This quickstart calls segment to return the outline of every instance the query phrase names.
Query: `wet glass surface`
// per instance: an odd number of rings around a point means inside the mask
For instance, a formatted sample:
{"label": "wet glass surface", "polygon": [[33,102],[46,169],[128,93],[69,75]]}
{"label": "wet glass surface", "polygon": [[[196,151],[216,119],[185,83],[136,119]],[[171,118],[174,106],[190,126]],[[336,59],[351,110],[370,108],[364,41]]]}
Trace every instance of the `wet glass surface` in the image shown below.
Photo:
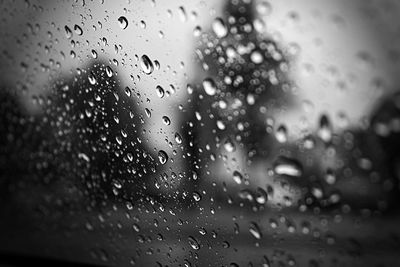
{"label": "wet glass surface", "polygon": [[395,1],[262,0],[190,1],[107,1],[0,1],[0,115],[0,266],[54,265],[159,266],[398,266],[400,246],[400,126],[399,57],[400,2]]}

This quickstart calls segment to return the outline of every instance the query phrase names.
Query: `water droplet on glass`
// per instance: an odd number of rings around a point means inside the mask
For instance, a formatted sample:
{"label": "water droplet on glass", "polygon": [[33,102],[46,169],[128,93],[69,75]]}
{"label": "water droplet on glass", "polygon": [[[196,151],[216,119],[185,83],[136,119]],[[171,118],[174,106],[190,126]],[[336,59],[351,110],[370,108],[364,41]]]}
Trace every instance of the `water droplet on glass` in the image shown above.
{"label": "water droplet on glass", "polygon": [[326,182],[327,183],[331,185],[335,184],[336,180],[336,176],[335,175],[331,169],[328,169],[324,177],[324,178]]}
{"label": "water droplet on glass", "polygon": [[228,241],[224,241],[222,244],[223,248],[229,248],[230,247],[230,243]]}
{"label": "water droplet on glass", "polygon": [[250,225],[249,230],[253,237],[257,238],[255,239],[260,239],[262,238],[262,234],[258,225],[254,222],[250,223]]}
{"label": "water droplet on glass", "polygon": [[161,149],[158,153],[158,158],[160,163],[164,165],[168,160],[168,156],[166,152],[162,150]]}
{"label": "water droplet on glass", "polygon": [[108,77],[112,77],[113,75],[113,71],[110,66],[107,66],[106,69],[106,73]]}
{"label": "water droplet on glass", "polygon": [[233,179],[237,184],[241,184],[243,182],[243,178],[242,174],[238,171],[234,171],[233,174]]}
{"label": "water droplet on glass", "polygon": [[156,70],[159,70],[160,68],[160,62],[158,60],[154,60],[154,65]]}
{"label": "water droplet on glass", "polygon": [[193,192],[193,197],[196,202],[200,201],[201,199],[201,195],[197,192]]}
{"label": "water droplet on glass", "polygon": [[254,198],[252,192],[248,189],[244,189],[240,191],[239,192],[238,194],[239,198],[240,198],[244,200],[248,200],[249,202],[253,202]]}
{"label": "water droplet on glass", "polygon": [[218,119],[217,124],[218,129],[223,130],[225,130],[226,127],[224,123],[220,120],[219,121]]}
{"label": "water droplet on glass", "polygon": [[259,187],[260,188],[257,188],[255,195],[256,202],[259,204],[263,205],[267,202],[268,198],[268,196],[265,190]]}
{"label": "water droplet on glass", "polygon": [[250,56],[251,61],[256,64],[259,64],[263,62],[263,55],[258,51],[256,50],[252,52]]}
{"label": "water droplet on glass", "polygon": [[81,35],[83,34],[83,32],[82,28],[78,25],[75,24],[74,26],[74,30],[76,34]]}
{"label": "water droplet on glass", "polygon": [[165,94],[165,92],[163,88],[159,85],[157,85],[156,88],[157,96],[161,98],[163,98]]}
{"label": "water droplet on glass", "polygon": [[202,84],[203,86],[204,91],[209,95],[212,96],[216,94],[216,86],[214,80],[210,78],[205,78],[207,79],[204,79]]}
{"label": "water droplet on glass", "polygon": [[65,30],[66,36],[69,40],[72,36],[72,32],[71,29],[67,26],[65,26],[64,28]]}
{"label": "water droplet on glass", "polygon": [[127,28],[128,24],[128,20],[125,18],[127,17],[121,16],[118,18],[118,21],[120,28],[125,29]]}
{"label": "water droplet on glass", "polygon": [[199,250],[200,248],[200,246],[198,242],[194,237],[190,236],[189,235],[188,239],[190,246],[195,250]]}
{"label": "water droplet on glass", "polygon": [[140,63],[140,65],[142,69],[145,73],[149,75],[150,74],[153,72],[154,68],[153,64],[147,55],[142,55]]}
{"label": "water droplet on glass", "polygon": [[95,75],[91,72],[88,76],[89,83],[92,85],[95,85],[97,82]]}
{"label": "water droplet on glass", "polygon": [[276,131],[275,136],[276,138],[279,143],[283,143],[287,142],[287,130],[285,126],[284,125],[280,125]]}
{"label": "water droplet on glass", "polygon": [[259,1],[256,6],[256,11],[261,15],[269,15],[271,13],[272,9],[271,4],[269,2],[265,1]]}
{"label": "water droplet on glass", "polygon": [[163,115],[162,120],[165,125],[170,125],[171,123],[170,119],[168,118],[170,117],[164,116]]}
{"label": "water droplet on glass", "polygon": [[193,31],[193,35],[196,37],[200,36],[202,31],[202,28],[200,26],[196,26]]}
{"label": "water droplet on glass", "polygon": [[98,55],[96,51],[94,50],[92,50],[91,53],[92,53],[92,57],[95,59],[97,59]]}
{"label": "water droplet on glass", "polygon": [[327,116],[328,115],[323,114],[320,119],[320,127],[318,131],[318,136],[326,143],[330,142],[332,138],[332,131],[330,122]]}
{"label": "water droplet on glass", "polygon": [[175,133],[175,141],[179,144],[183,143],[182,142],[182,138],[180,134],[179,133]]}
{"label": "water droplet on glass", "polygon": [[179,16],[182,22],[186,22],[187,18],[187,15],[185,10],[183,6],[180,6],[178,10]]}
{"label": "water droplet on glass", "polygon": [[147,108],[145,108],[145,113],[148,118],[151,118],[151,111]]}
{"label": "water droplet on glass", "polygon": [[304,148],[309,149],[313,149],[315,146],[315,141],[313,137],[309,135],[310,136],[306,136],[304,139],[303,144]]}
{"label": "water droplet on glass", "polygon": [[233,152],[237,149],[236,148],[234,144],[230,138],[227,138],[224,144],[224,147],[227,152]]}
{"label": "water droplet on glass", "polygon": [[146,22],[142,20],[140,22],[140,26],[142,29],[146,29]]}
{"label": "water droplet on glass", "polygon": [[300,177],[302,174],[302,165],[296,160],[284,157],[279,157],[276,161],[274,167],[274,172],[279,175],[283,175],[295,177]]}
{"label": "water droplet on glass", "polygon": [[212,26],[212,28],[217,37],[221,38],[226,36],[228,32],[228,30],[225,24],[221,18],[217,18],[213,21]]}

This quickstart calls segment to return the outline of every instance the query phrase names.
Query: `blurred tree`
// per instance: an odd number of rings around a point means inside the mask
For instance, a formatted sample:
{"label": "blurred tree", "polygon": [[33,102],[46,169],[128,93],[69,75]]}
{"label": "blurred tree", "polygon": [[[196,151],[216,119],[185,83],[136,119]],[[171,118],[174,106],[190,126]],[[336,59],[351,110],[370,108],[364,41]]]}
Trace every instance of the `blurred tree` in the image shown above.
{"label": "blurred tree", "polygon": [[[289,193],[282,199],[297,208],[297,201],[309,206],[330,207],[340,207],[345,204],[356,209],[370,208],[384,210],[397,191],[392,191],[398,181],[394,178],[398,173],[398,158],[396,154],[396,134],[392,133],[384,138],[379,138],[369,129],[362,130],[349,128],[341,137],[334,134],[328,115],[321,114],[319,129],[295,140],[288,140],[286,126],[275,124],[275,116],[300,107],[294,93],[296,86],[289,80],[290,58],[288,53],[281,49],[275,41],[263,35],[256,17],[253,0],[228,0],[224,8],[222,17],[218,17],[212,22],[211,31],[202,33],[196,53],[202,69],[192,85],[188,85],[190,111],[192,115],[185,125],[191,155],[188,166],[194,170],[200,178],[196,187],[206,187],[210,190],[217,190],[216,197],[226,195],[223,188],[211,187],[209,177],[219,176],[218,165],[229,170],[228,164],[220,161],[226,154],[237,155],[238,165],[244,156],[251,169],[258,162],[264,163],[263,175],[267,177],[268,169],[274,170],[280,165],[282,174],[275,172],[273,180],[284,184],[288,184],[292,193],[298,191],[301,198]],[[372,117],[372,122],[390,110],[393,114],[395,104],[384,103]],[[272,196],[276,186],[272,185],[264,189]],[[256,192],[249,190],[247,194],[254,195],[245,198],[255,199]],[[397,120],[391,119],[391,127],[396,127]],[[292,176],[290,172],[300,173]]]}

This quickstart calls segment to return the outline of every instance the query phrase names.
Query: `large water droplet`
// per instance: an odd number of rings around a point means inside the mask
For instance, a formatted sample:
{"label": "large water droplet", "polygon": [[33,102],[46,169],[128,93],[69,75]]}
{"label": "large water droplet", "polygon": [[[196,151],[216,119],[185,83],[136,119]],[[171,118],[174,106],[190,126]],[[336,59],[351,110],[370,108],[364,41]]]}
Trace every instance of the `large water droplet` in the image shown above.
{"label": "large water droplet", "polygon": [[187,15],[184,7],[182,6],[180,6],[178,10],[179,15],[180,19],[182,22],[186,22],[187,19]]}
{"label": "large water droplet", "polygon": [[216,86],[214,80],[210,78],[205,78],[207,79],[204,79],[202,84],[203,86],[204,91],[209,95],[212,96],[216,94]]}
{"label": "large water droplet", "polygon": [[88,76],[89,83],[92,85],[95,85],[97,82],[95,75],[91,72]]}
{"label": "large water droplet", "polygon": [[125,29],[127,28],[128,24],[128,19],[127,21],[126,17],[122,16],[121,15],[118,19],[119,24],[120,28]]}
{"label": "large water droplet", "polygon": [[235,145],[230,138],[227,138],[224,144],[224,147],[227,152],[234,152],[236,149]]}
{"label": "large water droplet", "polygon": [[221,38],[226,36],[228,32],[228,30],[225,24],[221,18],[217,18],[213,21],[212,26],[212,28],[217,37]]}
{"label": "large water droplet", "polygon": [[156,88],[157,96],[161,98],[163,98],[165,94],[165,92],[163,88],[159,85],[157,85]]}
{"label": "large water droplet", "polygon": [[248,189],[244,189],[240,191],[239,192],[238,194],[239,198],[240,198],[244,200],[249,200],[247,201],[253,202],[254,200],[254,198],[252,192]]}
{"label": "large water droplet", "polygon": [[279,157],[275,162],[274,168],[274,172],[279,175],[283,175],[295,177],[300,177],[302,174],[302,165],[296,160],[284,157]]}
{"label": "large water droplet", "polygon": [[233,179],[237,184],[241,184],[243,182],[243,178],[242,174],[238,171],[234,171],[233,174]]}
{"label": "large water droplet", "polygon": [[320,127],[318,132],[318,136],[325,142],[327,143],[331,141],[332,137],[332,130],[330,122],[327,116],[328,115],[323,114],[320,119]]}
{"label": "large water droplet", "polygon": [[113,75],[113,71],[111,67],[109,66],[107,66],[106,69],[106,73],[108,77],[112,77]]}
{"label": "large water droplet", "polygon": [[256,202],[259,204],[263,205],[267,202],[268,198],[267,192],[263,189],[259,187],[260,188],[257,188],[255,195]]}
{"label": "large water droplet", "polygon": [[182,138],[180,134],[179,133],[175,133],[175,141],[179,144],[183,143],[182,142]]}
{"label": "large water droplet", "polygon": [[76,34],[80,36],[81,34],[82,36],[83,32],[82,28],[78,25],[75,24],[74,26],[74,30]]}
{"label": "large water droplet", "polygon": [[201,195],[197,192],[193,192],[193,197],[196,202],[200,201],[201,199]]}
{"label": "large water droplet", "polygon": [[149,75],[150,74],[154,71],[154,67],[153,64],[147,55],[142,55],[140,62],[140,65],[142,69],[145,73]]}
{"label": "large water droplet", "polygon": [[171,120],[168,118],[170,117],[164,116],[163,115],[162,120],[165,125],[170,125],[171,124]]}
{"label": "large water droplet", "polygon": [[287,142],[287,130],[285,126],[284,125],[280,125],[277,130],[275,134],[275,136],[278,142],[283,143]]}
{"label": "large water droplet", "polygon": [[257,239],[261,239],[262,238],[262,234],[258,225],[256,224],[258,223],[253,222],[251,223],[250,224],[249,230],[252,235]]}
{"label": "large water droplet", "polygon": [[190,236],[189,235],[188,239],[190,246],[195,250],[199,250],[200,248],[200,246],[198,242],[194,237]]}
{"label": "large water droplet", "polygon": [[261,15],[269,15],[271,13],[272,9],[271,4],[269,2],[265,1],[259,1],[256,6],[256,11]]}
{"label": "large water droplet", "polygon": [[67,39],[70,39],[72,37],[72,33],[71,29],[67,26],[64,27]]}
{"label": "large water droplet", "polygon": [[252,52],[250,56],[251,61],[256,64],[259,64],[263,62],[263,55],[258,51],[256,50]]}
{"label": "large water droplet", "polygon": [[168,155],[165,151],[161,150],[158,153],[158,158],[160,163],[164,165],[168,160]]}

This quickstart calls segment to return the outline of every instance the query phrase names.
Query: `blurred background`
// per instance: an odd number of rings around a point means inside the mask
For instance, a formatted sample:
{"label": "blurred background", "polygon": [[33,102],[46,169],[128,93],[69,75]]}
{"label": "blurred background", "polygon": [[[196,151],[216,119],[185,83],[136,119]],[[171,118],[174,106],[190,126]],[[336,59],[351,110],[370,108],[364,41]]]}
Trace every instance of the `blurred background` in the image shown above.
{"label": "blurred background", "polygon": [[397,1],[237,0],[211,1],[109,1],[0,1],[0,63],[0,266],[52,265],[117,266],[399,266],[400,232],[397,226],[400,221],[400,94],[398,90],[400,7]]}

